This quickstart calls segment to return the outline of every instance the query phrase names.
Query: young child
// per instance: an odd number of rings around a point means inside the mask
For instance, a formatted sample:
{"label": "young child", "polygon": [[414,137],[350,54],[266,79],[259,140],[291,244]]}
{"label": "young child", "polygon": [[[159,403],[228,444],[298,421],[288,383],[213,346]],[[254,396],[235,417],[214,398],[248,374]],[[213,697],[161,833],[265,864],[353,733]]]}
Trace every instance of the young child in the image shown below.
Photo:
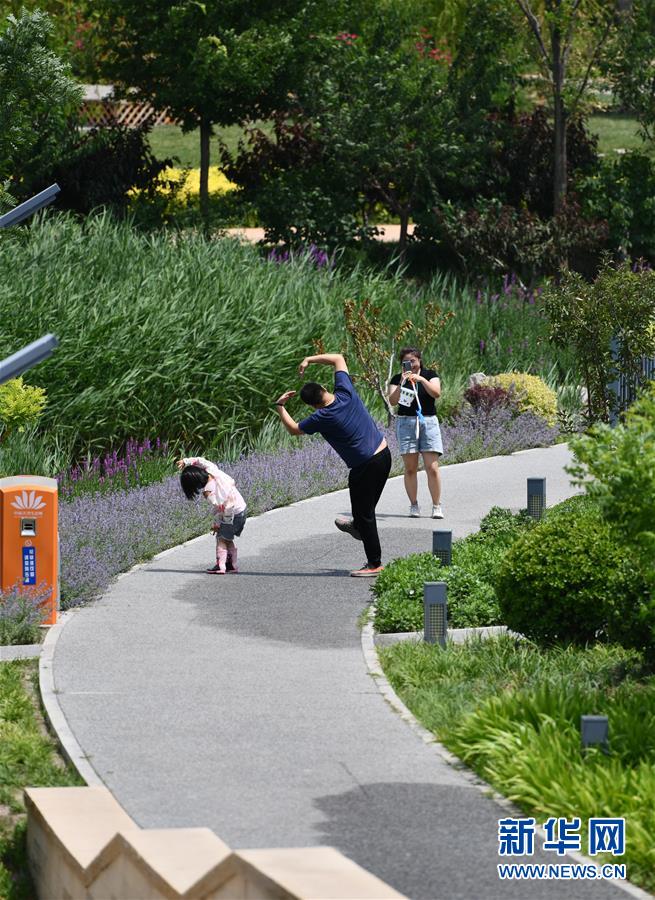
{"label": "young child", "polygon": [[206,570],[210,574],[238,573],[237,548],[233,539],[242,533],[246,519],[246,504],[242,496],[236,488],[234,480],[213,463],[203,458],[181,458],[176,464],[181,472],[180,476],[181,486],[188,500],[192,500],[201,493],[214,508],[214,523],[211,530],[216,534],[216,565]]}

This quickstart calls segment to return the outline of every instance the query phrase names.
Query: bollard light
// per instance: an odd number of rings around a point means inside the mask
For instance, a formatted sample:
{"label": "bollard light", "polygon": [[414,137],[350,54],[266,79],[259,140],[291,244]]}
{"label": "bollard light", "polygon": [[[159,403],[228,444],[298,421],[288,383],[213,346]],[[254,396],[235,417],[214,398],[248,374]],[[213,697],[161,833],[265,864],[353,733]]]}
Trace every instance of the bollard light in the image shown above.
{"label": "bollard light", "polygon": [[59,186],[55,183],[31,198],[18,205],[0,217],[0,227],[10,227],[16,225],[52,202],[60,191]]}
{"label": "bollard light", "polygon": [[19,376],[31,368],[49,357],[58,345],[58,340],[53,334],[49,334],[26,346],[12,355],[0,361],[0,385]]}
{"label": "bollard light", "polygon": [[445,582],[425,582],[424,587],[424,642],[429,643],[439,643],[442,647],[446,647],[447,631],[447,587]]}
{"label": "bollard light", "polygon": [[527,478],[527,511],[530,516],[536,519],[541,519],[546,507],[546,478]]}
{"label": "bollard light", "polygon": [[605,753],[609,752],[608,729],[608,719],[606,716],[594,715],[581,715],[581,737],[583,751],[592,746],[599,746]]}
{"label": "bollard light", "polygon": [[446,530],[433,530],[433,555],[437,557],[440,561],[442,566],[450,566],[452,561],[452,531]]}

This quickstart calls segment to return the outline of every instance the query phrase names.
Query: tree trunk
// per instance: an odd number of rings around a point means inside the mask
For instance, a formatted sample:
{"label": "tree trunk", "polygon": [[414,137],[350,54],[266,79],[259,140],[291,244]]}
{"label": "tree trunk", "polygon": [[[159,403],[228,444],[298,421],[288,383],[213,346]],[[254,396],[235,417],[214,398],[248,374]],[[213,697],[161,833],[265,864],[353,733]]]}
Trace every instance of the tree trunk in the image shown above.
{"label": "tree trunk", "polygon": [[200,209],[204,229],[207,231],[209,227],[208,176],[209,172],[211,124],[204,116],[200,122],[200,174],[199,187]]}
{"label": "tree trunk", "polygon": [[398,249],[400,258],[402,261],[404,259],[407,242],[408,232],[409,210],[400,210],[400,228]]}
{"label": "tree trunk", "polygon": [[563,54],[561,43],[561,34],[558,28],[554,28],[552,32],[552,62],[553,84],[554,114],[554,172],[553,195],[553,210],[556,215],[563,206],[567,191],[567,161],[566,112],[563,95],[563,86],[565,76]]}

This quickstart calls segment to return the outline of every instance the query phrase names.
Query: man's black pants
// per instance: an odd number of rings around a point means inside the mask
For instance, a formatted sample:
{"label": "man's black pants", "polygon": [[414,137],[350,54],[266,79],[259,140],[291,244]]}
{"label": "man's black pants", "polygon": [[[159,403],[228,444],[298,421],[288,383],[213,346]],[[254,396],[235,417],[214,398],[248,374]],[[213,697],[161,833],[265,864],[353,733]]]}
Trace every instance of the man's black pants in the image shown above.
{"label": "man's black pants", "polygon": [[381,565],[381,550],[376,521],[375,510],[387,480],[391,467],[391,454],[389,448],[385,447],[366,462],[350,470],[349,477],[349,488],[354,525],[361,535],[369,566],[376,567]]}

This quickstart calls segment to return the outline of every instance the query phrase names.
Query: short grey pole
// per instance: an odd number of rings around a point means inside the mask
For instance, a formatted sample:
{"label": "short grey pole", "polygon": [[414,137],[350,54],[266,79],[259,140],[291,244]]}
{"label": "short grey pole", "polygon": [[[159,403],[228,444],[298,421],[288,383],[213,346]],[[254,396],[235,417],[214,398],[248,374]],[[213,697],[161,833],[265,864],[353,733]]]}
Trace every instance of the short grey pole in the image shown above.
{"label": "short grey pole", "polygon": [[590,746],[600,746],[604,753],[609,753],[608,726],[608,717],[597,715],[582,715],[580,725],[582,746],[583,750],[587,750]]}
{"label": "short grey pole", "polygon": [[424,587],[424,642],[429,643],[439,643],[442,647],[446,647],[447,631],[447,586],[445,582],[425,582]]}
{"label": "short grey pole", "polygon": [[440,561],[442,566],[450,566],[452,561],[452,531],[446,530],[433,530],[433,555],[437,557]]}
{"label": "short grey pole", "polygon": [[527,478],[527,511],[530,516],[536,519],[541,519],[546,507],[546,478]]}

